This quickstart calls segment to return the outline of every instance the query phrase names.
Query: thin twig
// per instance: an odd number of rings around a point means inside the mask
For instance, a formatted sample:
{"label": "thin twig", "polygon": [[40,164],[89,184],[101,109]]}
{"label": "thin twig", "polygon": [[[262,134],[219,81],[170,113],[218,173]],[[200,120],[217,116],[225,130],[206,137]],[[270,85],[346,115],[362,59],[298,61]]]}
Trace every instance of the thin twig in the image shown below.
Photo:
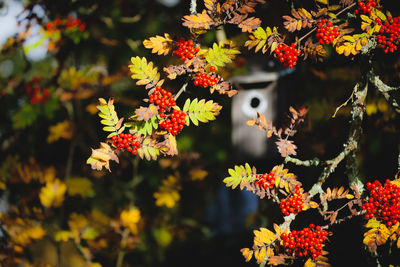
{"label": "thin twig", "polygon": [[385,98],[388,103],[392,105],[397,112],[400,112],[400,100],[395,98],[392,94],[393,92],[398,91],[400,90],[400,87],[392,87],[385,84],[379,77],[380,76],[375,75],[372,70],[367,74],[369,80],[378,90]]}
{"label": "thin twig", "polygon": [[[335,17],[339,16],[341,14],[347,10],[351,8],[356,5],[356,2],[348,6],[342,10],[335,14]],[[298,38],[298,43],[299,43],[308,36],[315,31],[318,27],[315,27],[307,33],[299,39]]]}
{"label": "thin twig", "polygon": [[120,242],[120,246],[117,258],[116,267],[120,267],[122,266],[124,257],[126,252],[125,253],[125,249],[128,237],[129,237],[129,228],[125,228],[122,234],[122,237]]}
{"label": "thin twig", "polygon": [[353,95],[354,97],[355,90],[353,90],[349,98],[343,103],[338,107],[336,109],[333,115],[332,114],[332,118],[335,118],[338,111],[343,107],[347,105],[350,100],[353,100]]}
{"label": "thin twig", "polygon": [[[361,133],[361,123],[363,118],[364,110],[364,105],[368,87],[368,83],[365,83],[365,85],[361,90],[359,84],[356,85],[353,91],[355,92],[355,101],[353,102],[352,111],[351,130],[350,128],[349,136],[347,141],[344,145],[344,149],[334,158],[330,160],[326,161],[327,165],[322,172],[318,180],[309,191],[311,197],[319,193],[320,195],[322,192],[322,185],[325,181],[336,168],[340,162],[344,159],[351,153],[357,149],[360,135]],[[350,183],[356,185],[359,190],[358,176],[354,175],[351,177],[349,177]]]}
{"label": "thin twig", "polygon": [[185,91],[188,84],[188,82],[186,82],[180,89],[177,93],[174,98],[175,98],[175,101],[178,99],[181,94]]}
{"label": "thin twig", "polygon": [[197,4],[196,0],[191,0],[190,7],[190,13],[193,14],[197,14],[196,8],[197,10]]}
{"label": "thin twig", "polygon": [[302,160],[295,158],[289,157],[291,156],[286,156],[285,160],[285,164],[286,163],[290,162],[295,164],[299,166],[304,166],[308,167],[313,166],[318,166],[322,163],[321,162],[318,158],[315,158],[311,160]]}

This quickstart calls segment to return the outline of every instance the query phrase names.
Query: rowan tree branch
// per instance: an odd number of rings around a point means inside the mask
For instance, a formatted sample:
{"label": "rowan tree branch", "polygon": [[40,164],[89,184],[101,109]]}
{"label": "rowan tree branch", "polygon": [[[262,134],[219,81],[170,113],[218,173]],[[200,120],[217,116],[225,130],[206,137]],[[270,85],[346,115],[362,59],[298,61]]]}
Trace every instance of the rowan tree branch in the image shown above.
{"label": "rowan tree branch", "polygon": [[367,74],[367,75],[369,82],[377,88],[379,92],[383,95],[389,104],[392,105],[395,110],[400,113],[400,87],[392,87],[385,84],[379,77],[379,76],[374,74],[372,70]]}

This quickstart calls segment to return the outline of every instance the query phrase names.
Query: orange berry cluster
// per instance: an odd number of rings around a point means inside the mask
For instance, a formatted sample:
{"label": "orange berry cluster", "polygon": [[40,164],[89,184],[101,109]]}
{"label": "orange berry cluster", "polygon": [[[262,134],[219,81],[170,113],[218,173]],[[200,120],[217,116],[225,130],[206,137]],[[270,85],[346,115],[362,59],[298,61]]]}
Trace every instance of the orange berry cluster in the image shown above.
{"label": "orange berry cluster", "polygon": [[166,130],[173,135],[175,135],[180,131],[181,131],[186,122],[186,118],[187,114],[184,112],[176,109],[173,109],[173,111],[166,120],[160,122],[160,127]]}
{"label": "orange berry cluster", "polygon": [[195,86],[199,86],[205,88],[206,88],[209,86],[213,86],[217,83],[219,79],[218,78],[211,75],[207,75],[206,73],[200,73],[200,72],[196,74],[196,77],[193,83]]}
{"label": "orange berry cluster", "polygon": [[359,7],[355,10],[355,14],[358,15],[363,15],[361,14],[370,15],[371,13],[371,7],[375,7],[377,5],[376,1],[372,0],[367,0],[365,4],[363,1],[359,1],[358,4]]}
{"label": "orange berry cluster", "polygon": [[285,247],[286,251],[289,255],[295,254],[296,256],[303,257],[309,257],[316,258],[322,254],[322,245],[327,235],[327,231],[322,230],[320,226],[315,226],[314,224],[310,224],[308,229],[307,227],[299,231],[292,230],[289,234],[282,233],[281,237],[282,241],[282,245]]}
{"label": "orange berry cluster", "polygon": [[137,136],[134,134],[127,134],[121,133],[121,134],[113,136],[112,139],[113,141],[113,145],[119,150],[124,149],[129,152],[130,152],[134,155],[138,154],[137,153],[137,148],[138,150],[141,146],[140,142],[137,140]]}
{"label": "orange berry cluster", "polygon": [[297,184],[295,187],[295,194],[292,196],[286,199],[282,199],[281,202],[280,207],[283,214],[287,216],[291,214],[291,213],[296,214],[302,211],[304,204],[304,200],[303,196],[300,191],[300,185]]}
{"label": "orange berry cluster", "polygon": [[378,24],[382,25],[380,29],[380,34],[377,35],[377,41],[381,49],[382,48],[383,49],[385,53],[392,52],[393,52],[397,49],[400,42],[400,17],[394,17],[396,18],[388,17],[386,22],[383,24],[381,21],[377,19]]}
{"label": "orange berry cluster", "polygon": [[322,19],[317,25],[317,30],[316,37],[320,44],[328,44],[333,42],[335,38],[339,35],[338,27],[333,27],[332,22],[325,19]]}
{"label": "orange berry cluster", "polygon": [[200,49],[199,47],[193,47],[194,44],[192,40],[187,40],[186,42],[184,38],[181,38],[179,42],[176,44],[178,48],[177,50],[173,51],[173,54],[185,61],[185,60],[190,59],[191,59],[195,56],[194,55],[198,53]]}
{"label": "orange berry cluster", "polygon": [[262,189],[262,188],[266,190],[268,188],[272,189],[274,187],[275,181],[275,175],[273,171],[269,172],[271,173],[266,173],[262,175],[257,175],[254,183],[258,188]]}
{"label": "orange berry cluster", "polygon": [[149,95],[149,102],[155,104],[159,107],[160,111],[160,117],[163,118],[165,117],[165,113],[164,113],[166,108],[175,106],[176,105],[175,100],[172,96],[172,93],[167,91],[163,89],[159,86],[156,86],[155,90],[150,94]]}
{"label": "orange berry cluster", "polygon": [[86,24],[79,19],[80,18],[75,18],[75,17],[71,15],[66,19],[62,19],[58,18],[53,21],[48,22],[45,26],[45,27],[48,32],[53,32],[59,30],[60,28],[64,28],[68,30],[75,29],[75,28],[79,31],[83,32],[86,28]]}
{"label": "orange berry cluster", "polygon": [[386,181],[383,187],[379,181],[375,180],[373,183],[367,182],[367,188],[370,193],[370,196],[367,203],[363,204],[362,209],[366,210],[367,212],[365,216],[366,219],[370,219],[374,217],[386,224],[387,226],[391,226],[397,223],[400,219],[400,187],[397,186],[391,183],[390,180],[386,180]]}
{"label": "orange berry cluster", "polygon": [[296,49],[296,44],[292,42],[291,46],[289,46],[285,44],[279,44],[277,48],[274,51],[275,57],[276,57],[282,62],[285,67],[293,68],[297,63],[298,56],[300,55],[300,50]]}
{"label": "orange berry cluster", "polygon": [[37,85],[36,84],[41,82],[41,78],[39,77],[35,77],[26,85],[25,90],[29,97],[29,101],[31,105],[33,105],[39,103],[44,104],[50,97],[50,91],[46,88],[42,89]]}

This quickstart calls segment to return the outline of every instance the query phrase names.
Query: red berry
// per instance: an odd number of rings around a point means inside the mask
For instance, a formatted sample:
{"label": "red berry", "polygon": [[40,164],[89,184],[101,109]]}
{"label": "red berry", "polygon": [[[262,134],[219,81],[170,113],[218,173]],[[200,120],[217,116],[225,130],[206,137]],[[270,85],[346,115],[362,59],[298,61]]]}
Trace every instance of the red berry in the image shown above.
{"label": "red berry", "polygon": [[397,186],[391,183],[390,180],[386,180],[386,181],[383,187],[380,182],[376,180],[374,183],[367,183],[367,189],[370,194],[368,201],[362,205],[362,209],[366,211],[365,219],[370,219],[375,217],[378,220],[384,222],[388,227],[396,223],[400,220],[400,187]]}
{"label": "red berry", "polygon": [[124,149],[129,152],[130,152],[134,155],[138,154],[137,153],[137,148],[138,150],[141,146],[140,142],[136,141],[136,142],[131,141],[131,140],[135,140],[137,138],[136,135],[132,134],[126,134],[122,133],[120,134],[112,137],[113,145],[115,147],[119,150],[123,150]]}
{"label": "red berry", "polygon": [[296,49],[296,44],[292,42],[291,46],[287,46],[286,44],[279,44],[277,48],[274,51],[275,57],[276,57],[282,62],[284,66],[291,68],[292,68],[296,65],[298,57],[300,54],[300,50]]}
{"label": "red berry", "polygon": [[192,40],[185,41],[184,37],[183,39],[182,37],[181,40],[176,43],[178,49],[173,51],[173,54],[178,56],[181,59],[185,61],[187,59],[191,59],[195,56],[194,55],[198,53],[200,49],[199,47],[194,48],[193,46],[194,44]]}

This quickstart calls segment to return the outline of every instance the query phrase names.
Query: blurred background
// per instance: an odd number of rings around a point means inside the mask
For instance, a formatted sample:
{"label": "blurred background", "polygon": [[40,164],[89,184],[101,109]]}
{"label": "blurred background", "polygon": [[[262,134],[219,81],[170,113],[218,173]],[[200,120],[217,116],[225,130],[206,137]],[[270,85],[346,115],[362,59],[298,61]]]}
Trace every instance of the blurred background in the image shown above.
{"label": "blurred background", "polygon": [[[360,75],[358,61],[337,56],[329,48],[326,61],[316,63],[309,60],[302,62],[290,73],[268,56],[244,50],[230,66],[220,72],[222,76],[238,83],[242,87],[239,95],[233,98],[212,94],[208,90],[190,85],[176,105],[182,106],[186,98],[212,99],[224,107],[216,120],[198,127],[186,127],[177,137],[179,156],[152,161],[137,160],[127,155],[120,156],[120,164],[111,164],[111,171],[94,171],[85,163],[93,148],[106,139],[97,112],[98,98],[114,98],[118,115],[128,118],[148,94],[131,79],[128,67],[131,57],[145,57],[160,68],[177,62],[172,56],[157,56],[142,46],[143,40],[168,33],[176,40],[190,37],[189,30],[181,25],[181,18],[189,13],[190,1],[170,0],[126,1],[80,1],[28,1],[0,0],[0,180],[1,210],[0,261],[5,266],[116,266],[122,253],[123,266],[242,266],[255,264],[245,262],[239,250],[252,245],[253,229],[283,222],[279,207],[268,200],[261,200],[247,192],[227,189],[221,180],[228,175],[228,168],[247,162],[257,167],[258,173],[268,172],[283,161],[277,154],[273,142],[263,138],[245,138],[254,134],[248,125],[233,122],[249,120],[259,108],[279,126],[285,124],[289,105],[298,109],[304,105],[309,109],[308,118],[300,127],[295,139],[299,159],[330,159],[340,152],[348,134],[349,105],[344,107],[332,118],[337,107],[348,99]],[[364,181],[392,179],[397,171],[399,148],[399,116],[372,87],[368,95],[361,148],[357,160]],[[362,248],[363,220],[359,218],[335,227],[326,248],[332,266],[349,266],[348,254],[362,266],[376,266],[376,261]],[[269,1],[258,7],[256,16],[262,19],[262,26],[282,26],[281,17],[292,7],[308,6],[301,1]],[[376,72],[391,86],[400,86],[399,53],[389,56],[379,52],[374,59]],[[132,202],[140,212],[140,219],[121,248],[122,227],[128,225],[120,215]],[[307,191],[317,179],[321,169],[287,166],[297,175]],[[248,36],[235,27],[225,26],[224,30],[227,37],[242,47]],[[325,185],[332,187],[348,184],[343,163]],[[299,216],[293,227],[301,227],[312,222],[323,224],[322,220],[311,211]],[[216,32],[207,32],[199,41],[204,48],[217,41]],[[285,73],[278,78],[251,81],[257,71],[265,73]],[[166,89],[176,93],[185,81],[179,78],[167,83]],[[385,6],[395,17],[400,11],[394,2],[385,1]],[[41,194],[48,184],[58,187],[55,193]],[[264,147],[262,152],[253,153],[249,147]],[[44,205],[49,198],[55,203],[50,209]],[[203,10],[202,1],[198,1],[197,11]]]}

